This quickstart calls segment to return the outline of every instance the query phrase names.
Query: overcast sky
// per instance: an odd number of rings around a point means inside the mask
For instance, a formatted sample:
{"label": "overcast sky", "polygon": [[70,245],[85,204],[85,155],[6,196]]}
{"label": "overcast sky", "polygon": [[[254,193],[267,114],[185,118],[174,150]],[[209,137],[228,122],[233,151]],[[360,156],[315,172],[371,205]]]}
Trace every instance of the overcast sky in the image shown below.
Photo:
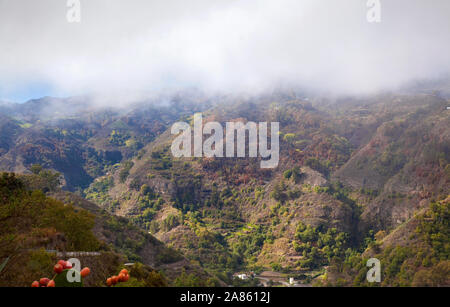
{"label": "overcast sky", "polygon": [[279,86],[307,87],[345,94],[371,93],[379,90],[390,89],[415,79],[436,78],[450,71],[450,0],[381,0],[381,23],[369,23],[366,17],[367,11],[366,0],[212,0],[81,0],[81,23],[67,23],[67,0],[0,0],[0,99],[21,100],[47,95],[72,95],[97,94],[131,100],[162,90],[174,90],[193,87],[211,91],[238,92],[259,92]]}

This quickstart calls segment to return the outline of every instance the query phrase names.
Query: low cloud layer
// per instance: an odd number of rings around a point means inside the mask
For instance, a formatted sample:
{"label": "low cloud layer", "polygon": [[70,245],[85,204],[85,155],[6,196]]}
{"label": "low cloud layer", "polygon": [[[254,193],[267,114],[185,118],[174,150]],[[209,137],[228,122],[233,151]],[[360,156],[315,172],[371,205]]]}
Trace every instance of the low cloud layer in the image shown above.
{"label": "low cloud layer", "polygon": [[381,0],[381,23],[368,23],[366,17],[367,11],[366,0],[199,0],[129,1],[107,0],[81,0],[81,23],[68,23],[66,19],[67,8],[65,0],[0,0],[0,98],[7,98],[10,94],[42,83],[53,92],[74,95],[96,94],[131,101],[162,90],[175,90],[192,87],[209,91],[236,92],[260,92],[280,86],[311,88],[339,94],[359,94],[394,88],[415,79],[437,78],[450,72],[450,0]]}

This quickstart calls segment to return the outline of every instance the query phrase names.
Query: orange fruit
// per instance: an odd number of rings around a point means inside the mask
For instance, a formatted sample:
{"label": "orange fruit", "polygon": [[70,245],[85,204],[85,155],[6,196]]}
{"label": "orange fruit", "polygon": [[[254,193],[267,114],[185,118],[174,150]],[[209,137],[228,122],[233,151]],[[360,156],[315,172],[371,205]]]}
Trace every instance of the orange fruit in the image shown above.
{"label": "orange fruit", "polygon": [[59,264],[64,268],[64,267],[66,263],[66,261],[62,260],[60,260],[56,263]]}
{"label": "orange fruit", "polygon": [[47,284],[48,284],[50,280],[47,278],[41,278],[39,282],[40,285],[43,286],[47,286]]}
{"label": "orange fruit", "polygon": [[55,283],[54,280],[50,280],[47,285],[47,287],[55,287]]}
{"label": "orange fruit", "polygon": [[119,276],[119,281],[121,282],[125,282],[129,279],[127,279],[128,274],[120,273]]}
{"label": "orange fruit", "polygon": [[56,274],[60,274],[63,270],[64,269],[62,265],[58,263],[58,265],[57,263],[54,267],[54,271]]}
{"label": "orange fruit", "polygon": [[34,281],[31,285],[31,287],[39,287],[39,282],[38,281]]}
{"label": "orange fruit", "polygon": [[112,286],[112,278],[108,278],[106,282],[106,283],[108,287]]}
{"label": "orange fruit", "polygon": [[110,279],[112,280],[112,284],[114,285],[118,283],[119,281],[119,277],[118,276],[114,276]]}
{"label": "orange fruit", "polygon": [[82,269],[80,273],[83,278],[89,275],[90,273],[90,269],[87,267],[86,267]]}

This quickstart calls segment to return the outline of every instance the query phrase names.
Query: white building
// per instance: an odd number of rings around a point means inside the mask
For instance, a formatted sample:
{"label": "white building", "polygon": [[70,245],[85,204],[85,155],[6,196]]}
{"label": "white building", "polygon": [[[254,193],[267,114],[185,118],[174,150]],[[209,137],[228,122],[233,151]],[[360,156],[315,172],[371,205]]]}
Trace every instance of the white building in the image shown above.
{"label": "white building", "polygon": [[238,274],[237,277],[238,278],[242,280],[246,280],[250,278],[249,277],[247,274]]}

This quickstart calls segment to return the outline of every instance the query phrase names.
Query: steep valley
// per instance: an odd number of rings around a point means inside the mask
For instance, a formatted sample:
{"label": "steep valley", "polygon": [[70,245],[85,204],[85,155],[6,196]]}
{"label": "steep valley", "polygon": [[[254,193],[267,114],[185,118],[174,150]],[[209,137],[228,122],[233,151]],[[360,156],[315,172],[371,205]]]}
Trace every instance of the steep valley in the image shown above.
{"label": "steep valley", "polygon": [[[426,285],[430,283],[449,285],[449,231],[448,224],[450,184],[450,113],[446,108],[450,101],[432,92],[391,94],[335,101],[319,97],[308,98],[288,92],[256,97],[174,97],[164,106],[140,104],[128,110],[94,110],[86,115],[74,110],[73,114],[61,116],[45,109],[39,117],[30,118],[25,105],[2,110],[0,170],[35,174],[32,189],[42,190],[50,197],[88,210],[98,218],[93,230],[98,239],[114,247],[114,251],[163,272],[174,285],[252,285],[255,281],[242,281],[232,277],[236,273],[273,271],[285,278],[294,277],[299,283],[319,285],[365,285],[366,258],[375,256],[383,262],[384,285]],[[203,112],[204,121],[280,122],[280,163],[276,169],[260,169],[260,158],[174,158],[169,150],[174,136],[170,132],[170,125],[178,120],[191,121],[195,112]],[[61,172],[63,190],[46,186],[52,178],[44,169]],[[133,250],[131,241],[141,241],[139,248]],[[44,103],[63,104],[68,102],[48,100]],[[42,182],[34,183],[40,175]]]}

